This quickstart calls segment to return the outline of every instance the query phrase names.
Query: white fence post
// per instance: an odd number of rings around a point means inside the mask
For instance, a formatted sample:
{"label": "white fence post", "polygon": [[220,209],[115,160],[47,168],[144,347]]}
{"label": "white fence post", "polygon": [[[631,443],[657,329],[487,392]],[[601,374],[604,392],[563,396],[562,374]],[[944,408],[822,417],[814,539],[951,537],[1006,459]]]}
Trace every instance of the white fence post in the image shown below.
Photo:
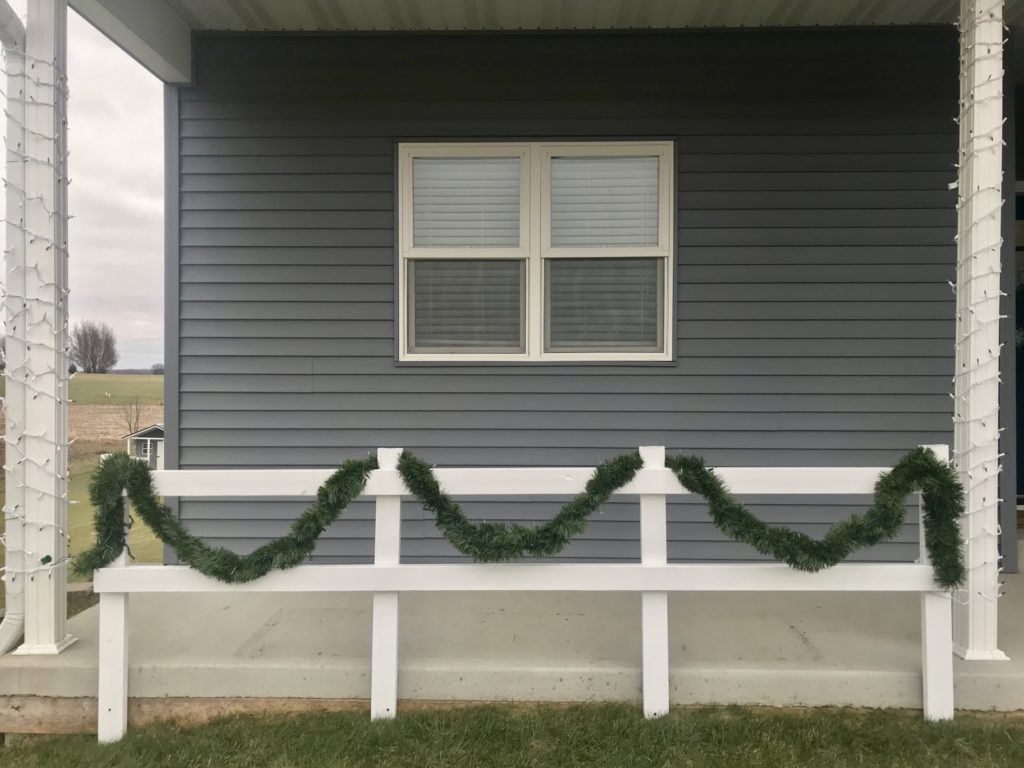
{"label": "white fence post", "polygon": [[923,709],[925,720],[943,720],[952,719],[954,715],[954,694],[952,628],[952,604],[950,592],[926,592],[921,594],[922,668],[923,686]]}
{"label": "white fence post", "polygon": [[[371,719],[390,719],[395,717],[397,706],[398,660],[398,592],[376,592],[373,597],[371,668]],[[400,561],[401,527],[401,495],[376,497],[374,565],[398,565]],[[403,450],[395,448],[379,448],[377,453],[379,470],[397,472],[397,462]]]}
{"label": "white fence post", "polygon": [[[667,592],[646,592],[642,593],[642,682],[644,714],[648,718],[661,717],[669,712],[669,641]],[[667,520],[665,495],[642,494],[640,498],[641,520],[641,565],[667,565]],[[661,469],[665,467],[665,448],[661,446],[641,446],[639,450],[644,465],[641,472],[650,469]]]}
{"label": "white fence post", "polygon": [[[98,674],[98,740],[102,743],[116,742],[125,735],[127,728],[128,686],[128,658],[127,619],[129,594],[123,592],[100,592]],[[130,565],[127,546],[113,563],[116,568]],[[128,532],[129,504],[125,497],[126,536]]]}
{"label": "white fence post", "polygon": [[[926,720],[939,720],[952,719],[954,714],[953,644],[952,635],[952,603],[949,592],[921,592],[922,677],[923,681],[923,709]],[[919,519],[920,563],[926,565],[931,563],[925,541],[923,500],[919,494]],[[949,463],[949,447],[945,445],[924,445],[920,447],[931,451],[942,463]]]}

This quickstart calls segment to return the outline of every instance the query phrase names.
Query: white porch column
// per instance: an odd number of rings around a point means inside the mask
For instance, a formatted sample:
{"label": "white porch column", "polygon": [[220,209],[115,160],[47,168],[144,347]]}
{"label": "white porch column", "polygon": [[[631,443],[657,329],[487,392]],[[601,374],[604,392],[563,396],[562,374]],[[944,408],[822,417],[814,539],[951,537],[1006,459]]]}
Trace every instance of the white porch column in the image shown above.
{"label": "white porch column", "polygon": [[998,535],[999,486],[999,337],[1001,248],[1003,79],[1003,0],[960,0],[960,72],[956,335],[954,395],[954,453],[956,466],[966,492],[966,515],[962,525],[968,572],[965,587],[954,596],[954,649],[965,660],[1006,659],[997,646],[997,602],[999,591]]}
{"label": "white porch column", "polygon": [[25,642],[15,653],[29,654],[58,653],[74,640],[66,631],[68,421],[67,294],[66,51],[67,0],[29,0],[26,28],[25,131],[24,171],[25,183],[24,221],[26,230],[24,276],[24,310],[18,333],[23,334],[25,355],[21,378],[25,386],[25,418],[21,435],[23,451],[18,472],[24,487]]}
{"label": "white porch column", "polygon": [[6,79],[5,226],[5,368],[6,389],[4,401],[5,421],[5,496],[3,509],[5,520],[5,616],[0,628],[0,654],[7,654],[21,643],[24,629],[24,511],[23,464],[19,462],[23,454],[22,430],[25,418],[26,390],[22,380],[25,358],[23,323],[25,260],[24,202],[25,170],[22,158],[25,149],[24,60],[24,29],[9,29],[12,17],[17,20],[9,6],[0,5],[0,14],[3,18],[3,42]]}

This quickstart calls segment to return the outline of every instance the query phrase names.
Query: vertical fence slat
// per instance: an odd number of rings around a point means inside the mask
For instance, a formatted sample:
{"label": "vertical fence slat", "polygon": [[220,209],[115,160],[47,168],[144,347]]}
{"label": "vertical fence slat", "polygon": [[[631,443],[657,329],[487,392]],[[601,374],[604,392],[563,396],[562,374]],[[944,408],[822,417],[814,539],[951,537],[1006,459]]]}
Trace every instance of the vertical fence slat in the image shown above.
{"label": "vertical fence slat", "polygon": [[[125,593],[101,593],[99,611],[99,643],[97,669],[98,677],[97,703],[98,709],[97,733],[100,743],[108,743],[120,740],[127,732],[128,692],[128,608],[129,595]],[[115,560],[113,565],[120,567],[128,566],[131,562],[126,548]],[[126,527],[130,518],[127,494],[123,492]]]}
{"label": "vertical fence slat", "polygon": [[[376,719],[395,718],[397,706],[398,662],[398,592],[383,592],[373,595],[371,682],[371,718]],[[400,561],[401,526],[401,496],[378,496],[376,500],[374,565],[397,565]],[[401,449],[379,448],[378,453],[379,470],[396,471]]]}
{"label": "vertical fence slat", "polygon": [[125,735],[127,728],[128,677],[127,618],[128,595],[124,593],[102,593],[100,597],[99,620],[98,699],[98,738],[101,743],[117,742]]}
{"label": "vertical fence slat", "polygon": [[[953,646],[952,641],[952,603],[948,592],[921,593],[921,638],[923,702],[924,717],[928,720],[941,720],[954,718]],[[925,540],[923,499],[919,493],[919,521],[920,563],[926,565],[931,563]],[[924,445],[920,446],[933,452],[940,461],[949,462],[949,447],[945,445]]]}
{"label": "vertical fence slat", "polygon": [[952,601],[949,593],[929,592],[921,594],[922,673],[923,683],[923,710],[925,719],[934,721],[952,719],[954,715],[954,692],[952,626]]}
{"label": "vertical fence slat", "polygon": [[[642,678],[644,713],[649,719],[667,714],[669,707],[669,654],[668,597],[666,592],[643,592],[642,597]],[[640,496],[641,520],[641,564],[646,565],[663,565],[667,563],[667,515],[665,495],[651,495],[645,494]],[[665,464],[665,448],[660,446],[653,447],[643,446],[639,449],[645,468],[663,468]]]}

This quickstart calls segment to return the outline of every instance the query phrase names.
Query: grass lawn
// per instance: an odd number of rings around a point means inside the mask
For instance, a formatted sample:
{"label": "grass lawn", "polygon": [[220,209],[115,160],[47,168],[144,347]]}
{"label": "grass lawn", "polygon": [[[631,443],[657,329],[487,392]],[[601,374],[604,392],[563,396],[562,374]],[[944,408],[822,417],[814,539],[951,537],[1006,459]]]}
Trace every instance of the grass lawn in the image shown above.
{"label": "grass lawn", "polygon": [[366,712],[328,713],[269,718],[229,718],[189,730],[166,725],[137,729],[119,744],[99,746],[92,736],[24,738],[0,750],[0,766],[24,768],[144,768],[234,768],[421,767],[509,768],[586,766],[590,768],[630,768],[679,766],[737,768],[835,768],[842,766],[901,768],[984,768],[1024,765],[1024,722],[998,717],[961,715],[954,723],[928,724],[916,712],[831,710],[788,712],[726,708],[675,711],[658,721],[645,721],[638,708],[622,705],[588,705],[571,707],[483,707],[438,711],[406,711],[393,722],[371,722]]}
{"label": "grass lawn", "polygon": [[[163,404],[163,375],[95,374],[78,373],[74,375],[69,384],[71,401],[82,404],[99,404],[116,405],[132,401],[138,396],[142,404]],[[0,376],[0,397],[5,393],[5,380]]]}

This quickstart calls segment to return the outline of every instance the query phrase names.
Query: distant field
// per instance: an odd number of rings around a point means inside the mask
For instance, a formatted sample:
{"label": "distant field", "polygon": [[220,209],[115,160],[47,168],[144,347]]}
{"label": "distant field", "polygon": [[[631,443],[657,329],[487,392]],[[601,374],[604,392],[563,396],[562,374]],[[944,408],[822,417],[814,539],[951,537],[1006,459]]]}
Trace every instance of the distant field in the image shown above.
{"label": "distant field", "polygon": [[[80,404],[100,404],[115,405],[133,401],[136,396],[142,404],[158,405],[163,403],[163,375],[91,374],[80,373],[73,376],[70,383],[70,395],[72,402]],[[5,380],[0,377],[0,397],[5,393]]]}

